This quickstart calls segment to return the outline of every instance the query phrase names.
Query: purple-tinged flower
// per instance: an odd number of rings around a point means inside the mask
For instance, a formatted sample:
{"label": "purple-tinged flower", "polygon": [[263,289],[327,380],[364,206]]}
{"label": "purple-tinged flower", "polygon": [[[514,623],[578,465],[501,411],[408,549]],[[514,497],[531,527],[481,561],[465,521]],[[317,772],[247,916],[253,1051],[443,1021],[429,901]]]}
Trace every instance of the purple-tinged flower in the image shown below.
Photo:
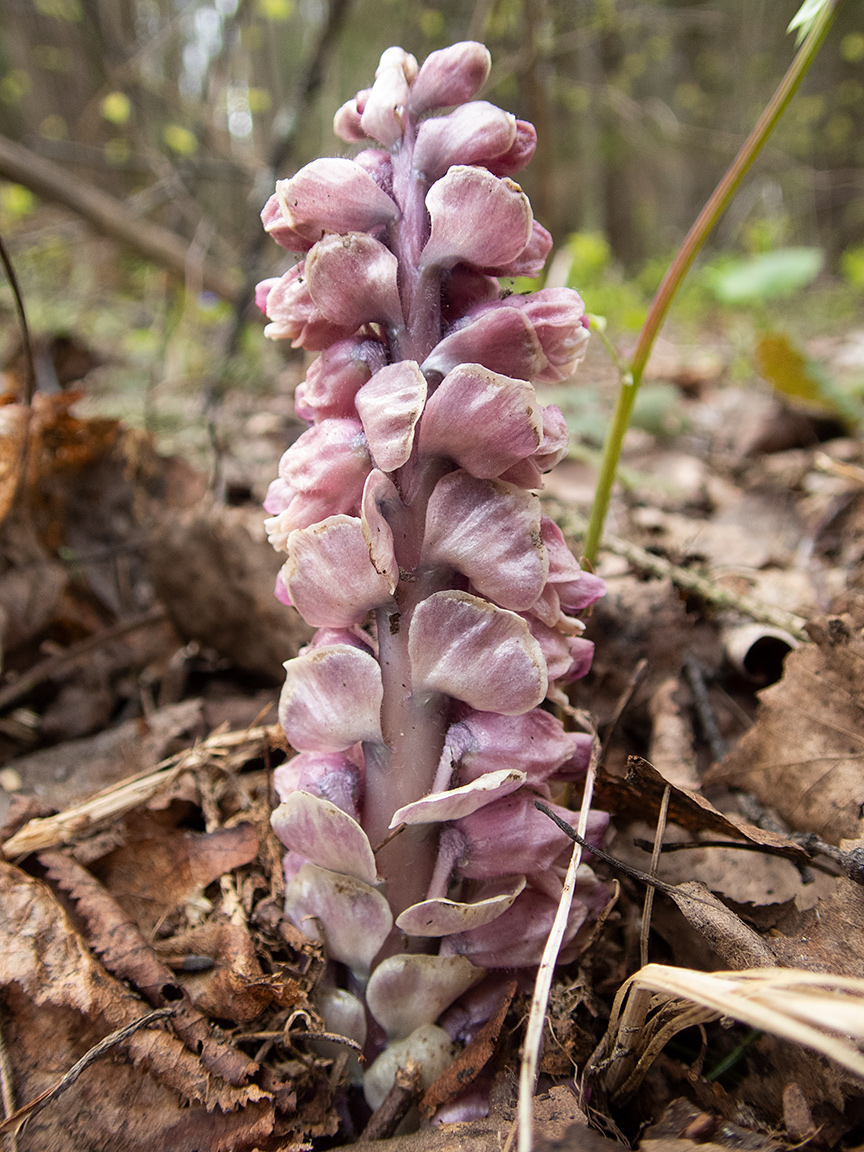
{"label": "purple-tinged flower", "polygon": [[300,418],[315,423],[332,418],[356,418],[355,397],[360,388],[386,363],[386,349],[380,342],[363,336],[355,336],[330,345],[310,367],[304,381],[299,384],[295,393],[295,409]]}
{"label": "purple-tinged flower", "polygon": [[484,101],[476,101],[459,106],[447,116],[430,118],[422,122],[419,128],[413,158],[414,167],[431,182],[440,178],[452,164],[483,164],[508,152],[516,138],[516,121],[513,116]]}
{"label": "purple-tinged flower", "polygon": [[499,176],[513,176],[529,164],[535,152],[537,139],[535,127],[530,123],[522,120],[517,120],[515,139],[509,150],[505,153],[495,158],[486,165],[493,174]]}
{"label": "purple-tinged flower", "polygon": [[403,322],[401,305],[396,282],[397,262],[391,251],[379,241],[363,233],[351,232],[342,235],[328,235],[313,246],[305,260],[305,275],[310,297],[323,316],[348,327],[351,332],[369,322],[379,322],[393,329],[401,329]]}
{"label": "purple-tinged flower", "polygon": [[326,233],[370,232],[393,225],[399,219],[399,210],[392,198],[383,191],[364,167],[354,161],[340,158],[322,158],[309,163],[290,179],[278,181],[276,186],[281,218],[290,230],[304,241],[301,251],[306,251]]}
{"label": "purple-tinged flower", "polygon": [[421,254],[421,266],[448,269],[460,262],[482,268],[508,264],[517,259],[528,245],[532,232],[533,216],[528,198],[519,186],[508,179],[499,179],[484,169],[454,164],[447,173],[433,184],[425,198],[431,221],[430,237]]}
{"label": "purple-tinged flower", "polygon": [[358,93],[356,97],[348,101],[339,108],[335,114],[333,123],[334,133],[341,139],[350,143],[366,140],[368,137],[362,126],[361,119],[370,90],[366,89]]}
{"label": "purple-tinged flower", "polygon": [[293,347],[302,347],[312,351],[322,350],[334,342],[350,335],[356,330],[357,325],[332,320],[323,314],[311,296],[305,274],[305,261],[292,268],[280,278],[262,281],[256,294],[256,300],[271,322],[265,328],[265,335],[273,339],[290,339]]}

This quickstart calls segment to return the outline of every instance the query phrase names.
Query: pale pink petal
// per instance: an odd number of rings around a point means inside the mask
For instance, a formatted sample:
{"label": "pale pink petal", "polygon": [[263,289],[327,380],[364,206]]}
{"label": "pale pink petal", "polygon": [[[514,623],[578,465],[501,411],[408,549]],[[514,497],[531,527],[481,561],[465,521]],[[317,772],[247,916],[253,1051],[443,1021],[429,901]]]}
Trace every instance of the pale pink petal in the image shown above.
{"label": "pale pink petal", "polygon": [[463,104],[471,99],[485,82],[491,67],[491,56],[484,44],[466,40],[431,53],[423,63],[411,87],[410,106],[412,111],[418,114],[434,109]]}
{"label": "pale pink petal", "polygon": [[333,512],[349,512],[354,508],[358,508],[363,486],[371,466],[367,443],[359,419],[329,419],[303,433],[283,455],[279,465],[279,477],[297,493],[330,497],[344,501],[346,506],[332,509]]}
{"label": "pale pink petal", "polygon": [[420,428],[419,449],[422,454],[447,456],[472,475],[481,479],[497,477],[514,464],[535,452],[541,441],[542,415],[535,391],[527,381],[504,376],[474,363],[466,363],[450,371],[428,400]]}
{"label": "pale pink petal", "polygon": [[530,608],[541,594],[548,574],[548,560],[540,533],[540,502],[536,494],[493,480],[478,479],[464,471],[458,470],[444,476],[436,485],[428,504],[421,565],[451,567],[468,576],[476,590],[502,607],[517,610]]}
{"label": "pale pink petal", "polygon": [[366,989],[367,1004],[373,1016],[386,1032],[390,1040],[401,1040],[424,1024],[432,1024],[451,1003],[486,975],[483,969],[475,967],[462,957],[450,957],[410,954],[388,957],[377,966]]}
{"label": "pale pink petal", "polygon": [[305,262],[305,275],[310,297],[322,315],[352,333],[364,323],[379,322],[394,328],[403,325],[402,311],[397,286],[397,260],[393,253],[379,241],[362,232],[349,232],[342,235],[327,235],[310,250]]}
{"label": "pale pink petal", "polygon": [[538,382],[553,383],[568,379],[586,353],[589,333],[582,323],[584,316],[584,304],[577,292],[567,288],[549,288],[528,295],[508,297],[508,305],[522,310],[531,323],[543,349],[547,363],[535,378]]}
{"label": "pale pink petal", "polygon": [[267,292],[262,307],[271,322],[264,329],[265,336],[272,339],[290,339],[293,347],[302,347],[310,351],[319,351],[335,341],[352,334],[358,326],[345,323],[342,318],[330,319],[323,314],[311,297],[305,274],[305,262],[296,265],[275,282],[265,281],[258,287],[264,291],[256,294],[256,301]]}
{"label": "pale pink petal", "polygon": [[287,539],[288,561],[283,569],[283,578],[294,605],[307,622],[315,627],[344,627],[361,622],[370,610],[391,600],[390,582],[373,568],[359,518],[338,514],[303,529],[294,530]]}
{"label": "pale pink petal", "polygon": [[[454,825],[463,838],[463,851],[456,864],[459,874],[471,879],[492,879],[507,874],[525,874],[542,871],[551,866],[569,842],[565,834],[543,813],[534,807],[535,795],[527,790],[523,790],[494,801],[461,819]],[[563,820],[575,827],[579,814],[552,804],[550,808]]]}
{"label": "pale pink petal", "polygon": [[355,163],[364,168],[376,183],[388,196],[393,197],[393,163],[390,153],[382,149],[370,149],[361,150],[354,158]]}
{"label": "pale pink petal", "polygon": [[286,682],[279,701],[279,719],[289,741],[298,751],[321,752],[341,752],[360,741],[381,742],[380,713],[383,691],[379,665],[372,656],[355,647],[340,645],[308,649],[305,653],[286,663]]}
{"label": "pale pink petal", "polygon": [[507,301],[497,301],[472,309],[433,349],[422,365],[423,372],[428,375],[433,372],[445,376],[462,364],[477,364],[491,370],[524,380],[530,380],[548,363],[533,327],[522,311],[507,306]]}
{"label": "pale pink petal", "polygon": [[525,773],[514,769],[488,772],[467,785],[443,792],[431,793],[419,800],[404,806],[396,811],[390,823],[391,830],[403,823],[409,825],[444,822],[459,819],[476,811],[494,800],[508,795],[517,790],[526,780]]}
{"label": "pale pink petal", "polygon": [[415,361],[405,360],[382,367],[357,393],[355,400],[357,410],[362,422],[372,456],[378,468],[385,472],[391,472],[403,466],[410,456],[413,443],[415,426],[423,411],[427,390],[426,381]]}
{"label": "pale pink petal", "polygon": [[[288,222],[284,216],[278,195],[274,193],[270,197],[261,213],[261,218],[264,229],[279,245],[289,251],[297,253],[305,253],[317,237],[309,241],[297,232]],[[259,303],[256,298],[259,307],[264,311],[263,303]],[[262,288],[266,281],[257,287]]]}
{"label": "pale pink petal", "polygon": [[308,242],[307,247],[320,240],[325,233],[367,232],[393,224],[399,217],[399,210],[396,204],[378,185],[369,173],[353,160],[337,157],[316,159],[305,166],[290,179],[277,181],[276,191],[283,219],[294,232]]}
{"label": "pale pink petal", "polygon": [[569,440],[569,433],[565,419],[560,409],[555,405],[548,405],[543,410],[543,437],[537,451],[533,458],[541,472],[549,471],[566,456]]}
{"label": "pale pink petal", "polygon": [[405,512],[397,490],[391,479],[378,469],[373,469],[367,479],[362,496],[362,529],[373,566],[388,582],[391,591],[395,590],[399,577],[399,570],[394,551],[393,534],[393,524],[398,525]]}
{"label": "pale pink petal", "polygon": [[553,244],[552,235],[535,220],[532,227],[532,234],[527,245],[520,255],[509,264],[486,270],[497,276],[506,277],[526,277],[533,278],[540,275]]}
{"label": "pale pink petal", "polygon": [[293,791],[304,791],[327,800],[336,805],[356,820],[360,817],[358,804],[362,782],[361,768],[344,753],[300,753],[276,768],[273,773],[273,784],[280,801],[285,801]]}
{"label": "pale pink petal", "polygon": [[375,858],[367,836],[359,824],[339,807],[326,800],[302,791],[295,791],[289,795],[271,815],[271,825],[278,838],[289,850],[297,853],[313,864],[330,871],[348,875],[372,886],[378,881]]}
{"label": "pale pink petal", "polygon": [[556,592],[563,611],[571,614],[584,610],[605,595],[605,583],[600,577],[582,569],[568,548],[560,527],[547,517],[541,519],[541,530],[550,560],[549,582]]}
{"label": "pale pink petal", "polygon": [[505,716],[489,712],[472,712],[448,728],[443,756],[447,759],[459,781],[472,781],[496,770],[521,770],[527,774],[527,783],[534,787],[543,784],[553,774],[563,770],[584,772],[590,758],[592,740],[591,735],[564,731],[561,720],[539,708],[518,716]]}
{"label": "pale pink petal", "polygon": [[420,125],[413,155],[413,167],[432,181],[438,179],[453,164],[482,164],[508,151],[516,139],[516,122],[513,116],[485,101],[474,101],[461,105],[448,115],[426,119]]}
{"label": "pale pink petal", "polygon": [[361,123],[361,111],[358,106],[361,95],[363,105],[368,95],[368,90],[364,90],[361,94],[341,106],[334,115],[333,128],[335,135],[349,143],[360,141],[367,138]]}
{"label": "pale pink petal", "polygon": [[444,898],[431,899],[411,906],[396,919],[396,926],[408,935],[431,937],[441,937],[481,927],[495,919],[506,911],[525,887],[525,877],[507,877],[507,885],[511,890],[498,895],[490,895],[471,903],[460,902]]}
{"label": "pale pink petal", "polygon": [[353,877],[329,871],[306,862],[286,886],[285,906],[288,917],[308,937],[324,944],[328,957],[345,964],[361,979],[366,978],[373,960],[392,929],[392,915],[386,899],[380,892]]}
{"label": "pale pink petal", "polygon": [[[528,888],[520,894],[509,909],[489,924],[461,934],[445,937],[441,950],[448,954],[461,954],[488,968],[532,967],[539,964],[557,909],[557,902],[532,889]],[[568,944],[587,917],[586,905],[575,899],[564,935],[564,944]]]}
{"label": "pale pink petal", "polygon": [[516,136],[508,152],[490,161],[487,166],[491,172],[498,176],[512,176],[526,167],[532,158],[536,148],[537,137],[535,128],[529,121],[516,120]]}
{"label": "pale pink petal", "polygon": [[380,342],[359,336],[332,343],[308,369],[305,380],[298,385],[295,394],[295,410],[302,419],[315,422],[331,418],[356,418],[354,399],[360,388],[370,379],[371,375],[386,363],[386,350]]}
{"label": "pale pink petal", "polygon": [[409,651],[415,688],[446,693],[480,710],[512,714],[525,712],[538,705],[545,697],[548,684],[543,654],[521,617],[469,594],[455,591],[442,591],[422,601],[415,611],[409,629]]}
{"label": "pale pink petal", "polygon": [[508,179],[499,179],[485,169],[454,164],[444,176],[433,184],[425,198],[431,219],[430,237],[420,256],[421,266],[450,268],[461,262],[480,267],[508,264],[521,254],[531,237],[533,217],[528,199],[520,187]]}

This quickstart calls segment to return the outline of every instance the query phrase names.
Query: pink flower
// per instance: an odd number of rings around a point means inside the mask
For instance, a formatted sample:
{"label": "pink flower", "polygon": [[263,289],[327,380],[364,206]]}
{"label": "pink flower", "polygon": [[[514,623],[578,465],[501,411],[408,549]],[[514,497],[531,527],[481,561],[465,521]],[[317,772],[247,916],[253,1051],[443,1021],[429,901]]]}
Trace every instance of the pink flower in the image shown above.
{"label": "pink flower", "polygon": [[491,57],[485,45],[467,40],[432,53],[426,58],[413,83],[410,95],[410,108],[416,114],[421,114],[432,109],[463,104],[472,99],[487,78],[491,65]]}
{"label": "pink flower", "polygon": [[341,324],[326,317],[319,309],[311,297],[305,275],[305,262],[300,262],[280,278],[262,282],[256,295],[256,301],[272,322],[265,327],[265,336],[272,339],[290,339],[293,347],[302,347],[313,352],[326,348],[335,341],[352,334],[357,327],[349,324]]}
{"label": "pink flower", "polygon": [[510,180],[497,178],[484,169],[454,164],[444,176],[433,184],[425,199],[431,219],[430,237],[421,255],[421,265],[449,268],[460,262],[484,268],[508,264],[521,254],[531,238],[533,218],[529,202],[521,188]]}

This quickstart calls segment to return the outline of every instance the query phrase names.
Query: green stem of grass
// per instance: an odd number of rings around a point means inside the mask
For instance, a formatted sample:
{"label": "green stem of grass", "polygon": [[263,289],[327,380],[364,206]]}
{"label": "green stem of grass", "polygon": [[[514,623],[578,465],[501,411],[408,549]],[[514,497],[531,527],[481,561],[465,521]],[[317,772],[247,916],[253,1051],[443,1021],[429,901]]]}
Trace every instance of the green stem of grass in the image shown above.
{"label": "green stem of grass", "polygon": [[604,447],[603,457],[588,528],[583,546],[585,558],[593,565],[596,561],[625,435],[635,400],[653,345],[679,287],[709,235],[730,203],[747,173],[800,85],[828,32],[842,0],[835,0],[822,10],[779,86],[725,175],[705,205],[677,253],[657,291],[642,329],[629,370],[621,372],[620,388],[615,410]]}

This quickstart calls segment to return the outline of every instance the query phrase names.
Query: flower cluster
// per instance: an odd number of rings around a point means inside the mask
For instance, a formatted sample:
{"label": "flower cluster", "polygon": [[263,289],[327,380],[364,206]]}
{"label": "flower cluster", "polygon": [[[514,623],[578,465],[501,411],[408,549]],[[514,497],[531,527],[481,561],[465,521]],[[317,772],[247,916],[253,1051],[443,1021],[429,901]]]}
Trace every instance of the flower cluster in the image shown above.
{"label": "flower cluster", "polygon": [[[534,128],[474,96],[488,75],[489,54],[469,41],[429,55],[422,67],[399,47],[384,52],[373,84],[335,114],[336,134],[366,146],[353,158],[318,159],[278,185],[261,216],[274,241],[303,257],[289,272],[258,287],[268,335],[320,354],[297,391],[297,411],[310,425],[283,457],[265,502],[272,545],[287,553],[276,594],[318,629],[310,645],[288,664],[279,717],[296,756],[275,772],[280,799],[272,824],[286,848],[287,915],[335,961],[319,1002],[329,1028],[364,1043],[375,1060],[364,1081],[370,1105],[378,1105],[408,1055],[422,1062],[427,1084],[451,1060],[453,1040],[494,1005],[492,970],[536,966],[558,904],[570,842],[532,803],[585,772],[591,737],[567,731],[543,703],[562,699],[562,685],[586,673],[593,651],[577,615],[603,594],[602,581],[581,569],[539,502],[541,478],[567,451],[567,429],[559,408],[540,404],[532,383],[566,380],[583,355],[588,336],[581,299],[570,289],[548,289],[524,296],[502,294],[498,277],[538,276],[552,244],[513,176],[529,162],[535,146]],[[584,866],[564,945],[603,900],[603,889]],[[607,816],[593,813],[588,839],[602,837]],[[472,1007],[440,1017],[458,999]]]}

